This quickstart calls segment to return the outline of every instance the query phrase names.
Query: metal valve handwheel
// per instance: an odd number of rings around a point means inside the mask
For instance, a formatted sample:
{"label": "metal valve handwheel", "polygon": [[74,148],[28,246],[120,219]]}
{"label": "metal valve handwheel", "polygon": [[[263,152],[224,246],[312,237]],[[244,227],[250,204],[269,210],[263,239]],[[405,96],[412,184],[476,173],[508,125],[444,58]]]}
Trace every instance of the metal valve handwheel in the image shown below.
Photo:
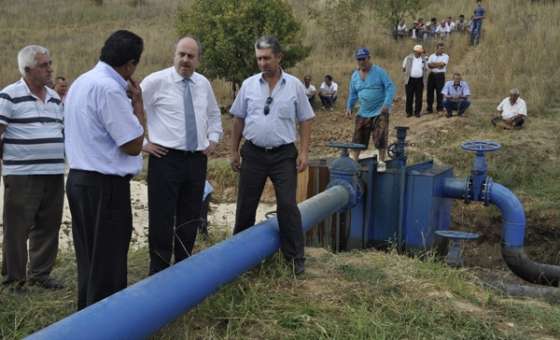
{"label": "metal valve handwheel", "polygon": [[490,152],[495,151],[501,148],[501,145],[498,143],[493,141],[473,140],[475,141],[470,141],[464,142],[461,146],[463,150],[475,152],[479,153]]}

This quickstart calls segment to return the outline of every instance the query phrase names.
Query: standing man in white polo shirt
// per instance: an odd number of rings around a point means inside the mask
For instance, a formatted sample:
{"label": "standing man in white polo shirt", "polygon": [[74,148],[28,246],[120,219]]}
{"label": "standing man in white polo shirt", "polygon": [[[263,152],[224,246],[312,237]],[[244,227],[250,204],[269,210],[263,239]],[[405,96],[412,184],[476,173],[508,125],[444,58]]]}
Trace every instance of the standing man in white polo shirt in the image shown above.
{"label": "standing man in white polo shirt", "polygon": [[[297,172],[305,170],[307,166],[311,127],[311,121],[315,116],[307,98],[303,84],[295,77],[283,71],[280,65],[282,53],[278,39],[267,35],[257,40],[255,47],[257,63],[261,72],[245,80],[230,110],[234,118],[232,133],[232,143],[230,163],[234,171],[240,171],[235,228],[233,233],[239,233],[254,225],[257,207],[267,178],[271,178],[276,194],[277,212],[280,234],[281,250],[297,276],[304,272],[304,239],[301,216],[296,202]],[[299,154],[295,145],[297,133],[296,122],[300,127],[300,141]],[[246,140],[240,151],[239,146],[242,135]]]}
{"label": "standing man in white polo shirt", "polygon": [[444,111],[443,102],[443,95],[441,92],[445,83],[445,75],[450,57],[444,53],[444,44],[440,42],[436,47],[436,52],[430,55],[428,59],[428,67],[431,71],[428,77],[427,91],[427,113],[433,113],[434,93],[436,93],[436,108],[438,113]]}
{"label": "standing man in white polo shirt", "polygon": [[[22,290],[25,281],[50,289],[62,288],[61,284],[49,276],[57,256],[59,232],[62,216],[64,188],[64,174],[63,112],[60,98],[56,92],[46,86],[52,75],[51,60],[47,48],[31,44],[19,51],[17,59],[22,79],[4,88],[0,93],[0,135],[4,134],[2,142],[3,146],[2,173],[4,177],[3,255],[2,274],[5,278],[2,284],[13,284],[14,290]],[[28,257],[27,241],[29,241],[29,270],[26,276]]]}
{"label": "standing man in white polo shirt", "polygon": [[75,80],[68,93],[65,103],[65,146],[70,169],[67,181],[66,190],[72,217],[73,240],[76,253],[78,270],[78,309],[82,309],[126,287],[127,283],[127,255],[132,232],[132,217],[130,195],[130,178],[140,172],[143,164],[140,154],[144,137],[144,120],[143,103],[139,85],[132,79],[143,50],[143,40],[132,32],[121,30],[110,35],[102,48],[99,61],[95,67]]}
{"label": "standing man in white polo shirt", "polygon": [[144,146],[144,151],[150,154],[148,172],[149,239],[150,259],[150,275],[169,267],[173,254],[175,264],[191,255],[198,229],[201,223],[202,199],[205,185],[207,169],[207,158],[214,150],[222,135],[221,114],[210,83],[205,77],[195,71],[200,61],[201,49],[199,44],[193,37],[180,38],[176,45],[173,66],[149,75],[141,83],[148,127],[148,140]]}

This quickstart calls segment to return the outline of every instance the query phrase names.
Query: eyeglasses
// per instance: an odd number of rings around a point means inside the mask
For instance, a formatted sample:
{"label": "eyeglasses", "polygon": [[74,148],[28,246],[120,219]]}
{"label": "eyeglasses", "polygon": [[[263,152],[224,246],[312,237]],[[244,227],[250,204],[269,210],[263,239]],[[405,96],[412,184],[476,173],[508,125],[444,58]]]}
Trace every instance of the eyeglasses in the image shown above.
{"label": "eyeglasses", "polygon": [[265,116],[269,114],[270,112],[270,106],[273,101],[273,99],[272,97],[268,97],[266,100],[266,104],[264,108],[264,114]]}

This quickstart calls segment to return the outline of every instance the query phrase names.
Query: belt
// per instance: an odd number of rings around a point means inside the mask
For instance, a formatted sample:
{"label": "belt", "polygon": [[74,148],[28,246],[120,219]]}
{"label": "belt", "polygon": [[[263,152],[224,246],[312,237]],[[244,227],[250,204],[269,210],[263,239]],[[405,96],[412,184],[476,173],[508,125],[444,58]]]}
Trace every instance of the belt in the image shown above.
{"label": "belt", "polygon": [[132,174],[128,174],[124,176],[108,174],[103,174],[99,172],[95,171],[84,170],[78,169],[70,169],[69,171],[75,174],[86,176],[90,176],[100,178],[107,178],[122,179],[128,181],[129,181],[135,176]]}
{"label": "belt", "polygon": [[255,144],[249,140],[248,140],[245,142],[254,148],[255,148],[261,151],[269,153],[276,152],[286,148],[294,145],[294,143],[289,143],[274,147],[262,147]]}
{"label": "belt", "polygon": [[183,150],[174,149],[166,148],[168,151],[169,152],[182,154],[187,155],[191,155],[202,154],[202,151],[194,150],[193,151]]}

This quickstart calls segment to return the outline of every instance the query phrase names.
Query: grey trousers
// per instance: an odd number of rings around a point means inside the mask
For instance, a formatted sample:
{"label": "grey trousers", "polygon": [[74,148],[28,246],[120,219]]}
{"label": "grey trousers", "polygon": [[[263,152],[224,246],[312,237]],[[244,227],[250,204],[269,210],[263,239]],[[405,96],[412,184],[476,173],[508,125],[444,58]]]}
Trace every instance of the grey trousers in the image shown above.
{"label": "grey trousers", "polygon": [[[5,283],[16,281],[24,281],[28,278],[33,279],[48,277],[54,265],[58,249],[59,232],[62,216],[64,188],[64,175],[14,175],[4,176],[4,183],[3,250],[2,273]],[[28,276],[26,273],[28,258],[29,253],[29,267]],[[26,247],[29,240],[29,251]]]}

